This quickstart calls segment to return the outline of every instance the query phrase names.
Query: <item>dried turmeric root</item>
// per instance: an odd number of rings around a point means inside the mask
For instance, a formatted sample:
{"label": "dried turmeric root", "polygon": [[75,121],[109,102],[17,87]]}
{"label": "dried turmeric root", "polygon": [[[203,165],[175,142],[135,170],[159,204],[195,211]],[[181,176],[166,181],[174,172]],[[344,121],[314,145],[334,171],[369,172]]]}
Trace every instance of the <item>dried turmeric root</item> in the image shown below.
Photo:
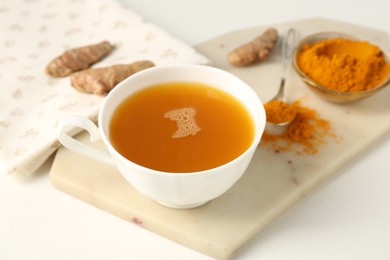
{"label": "dried turmeric root", "polygon": [[102,68],[93,68],[74,73],[70,77],[71,81],[71,85],[76,89],[81,92],[90,93],[100,95],[105,95],[110,91],[120,82],[131,75],[137,72],[147,68],[155,66],[153,62],[149,61],[139,61],[129,64],[120,64]]}
{"label": "dried turmeric root", "polygon": [[114,47],[108,41],[104,41],[97,44],[89,45],[81,47],[70,49],[66,51],[61,55],[52,60],[46,67],[46,73],[54,77],[64,77],[69,75],[74,72],[85,69],[88,69],[90,66],[99,61],[111,52]]}
{"label": "dried turmeric root", "polygon": [[274,28],[270,28],[261,35],[257,37],[251,41],[239,47],[232,51],[229,55],[229,60],[231,64],[238,66],[244,66],[266,59],[278,40],[278,31]]}

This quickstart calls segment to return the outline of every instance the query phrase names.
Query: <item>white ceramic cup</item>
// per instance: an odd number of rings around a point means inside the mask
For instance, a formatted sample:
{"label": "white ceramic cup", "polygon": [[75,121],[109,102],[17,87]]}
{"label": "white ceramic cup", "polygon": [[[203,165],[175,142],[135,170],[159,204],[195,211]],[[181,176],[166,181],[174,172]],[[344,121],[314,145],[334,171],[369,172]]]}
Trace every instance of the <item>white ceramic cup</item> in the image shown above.
{"label": "white ceramic cup", "polygon": [[[111,163],[117,167],[125,179],[139,192],[163,205],[174,208],[191,208],[199,206],[221,195],[240,179],[247,168],[259,143],[266,124],[266,118],[263,104],[253,89],[237,77],[225,71],[210,66],[194,65],[177,65],[175,66],[159,66],[147,69],[130,76],[115,87],[106,98],[100,109],[98,120],[99,128],[89,119],[81,117],[63,117],[59,119],[58,134],[59,141],[66,147],[74,151],[91,157],[103,162]],[[202,171],[179,174],[154,170],[139,165],[127,159],[114,149],[110,141],[109,134],[109,123],[115,109],[125,98],[142,89],[155,84],[166,82],[176,82],[184,81],[204,83],[231,94],[243,103],[250,114],[255,126],[255,134],[251,146],[237,158],[221,166]],[[109,153],[84,144],[70,136],[68,130],[75,127],[81,127],[90,133],[92,141],[102,139]]]}

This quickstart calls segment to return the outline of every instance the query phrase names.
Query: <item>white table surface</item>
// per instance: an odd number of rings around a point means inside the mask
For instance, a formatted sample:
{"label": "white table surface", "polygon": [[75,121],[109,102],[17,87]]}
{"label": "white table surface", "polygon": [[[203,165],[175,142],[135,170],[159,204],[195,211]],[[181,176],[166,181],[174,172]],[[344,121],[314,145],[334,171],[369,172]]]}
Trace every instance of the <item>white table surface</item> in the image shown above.
{"label": "white table surface", "polygon": [[[390,259],[390,133],[383,139],[338,172],[337,176],[328,181],[275,221],[243,248],[234,259],[368,259]],[[67,195],[50,186],[49,174],[50,160],[31,178],[23,178],[15,176],[0,175],[0,259],[95,259],[211,259],[206,256],[161,237]],[[390,1],[386,0],[356,1],[338,0],[315,1],[311,0],[291,1],[274,0],[270,1],[250,0],[202,0],[190,1],[168,0],[161,1],[149,0],[120,0],[126,5],[175,36],[192,45],[197,44],[229,31],[248,27],[274,24],[293,20],[320,16],[359,24],[390,32]]]}

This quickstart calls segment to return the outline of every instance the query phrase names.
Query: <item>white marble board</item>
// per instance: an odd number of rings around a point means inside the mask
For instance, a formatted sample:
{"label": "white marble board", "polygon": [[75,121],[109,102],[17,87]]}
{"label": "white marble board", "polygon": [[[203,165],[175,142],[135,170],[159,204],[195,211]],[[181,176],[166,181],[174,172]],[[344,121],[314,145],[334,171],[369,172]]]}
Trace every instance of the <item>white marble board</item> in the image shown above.
{"label": "white marble board", "polygon": [[[55,187],[77,198],[178,243],[218,259],[226,259],[232,257],[236,251],[257,234],[268,224],[331,176],[341,172],[340,168],[346,165],[369,147],[388,135],[390,127],[390,88],[375,96],[354,104],[340,105],[329,103],[315,96],[300,80],[294,70],[290,72],[287,82],[287,94],[291,100],[303,98],[303,104],[317,110],[322,117],[331,121],[335,133],[340,137],[338,142],[331,140],[314,155],[298,155],[293,152],[277,153],[268,146],[259,146],[244,177],[224,195],[199,208],[184,210],[178,210],[166,208],[146,198],[135,191],[120,175],[116,169],[62,148],[57,152],[50,174],[52,183]],[[254,88],[262,100],[266,101],[276,93],[279,84],[281,71],[280,51],[275,50],[267,61],[247,68],[236,68],[227,63],[227,53],[237,46],[264,31],[269,26],[264,26],[231,32],[196,46],[198,50],[212,60],[215,66],[231,72],[240,77]],[[274,25],[282,34],[290,27],[296,28],[301,36],[320,31],[336,31],[349,33],[374,43],[389,52],[390,40],[387,34],[373,29],[331,20],[318,18]],[[77,137],[85,142],[89,142],[85,133]],[[103,144],[99,142],[94,144],[104,150]]]}

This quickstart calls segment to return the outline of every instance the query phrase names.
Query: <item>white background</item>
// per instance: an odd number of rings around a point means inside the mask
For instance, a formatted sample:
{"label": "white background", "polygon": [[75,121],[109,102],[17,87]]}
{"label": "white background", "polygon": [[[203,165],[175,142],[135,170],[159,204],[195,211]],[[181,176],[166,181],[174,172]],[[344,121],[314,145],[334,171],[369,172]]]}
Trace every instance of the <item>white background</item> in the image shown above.
{"label": "white background", "polygon": [[[242,249],[233,259],[367,259],[390,259],[390,136],[389,134],[339,171],[337,175],[308,196],[274,222]],[[0,259],[144,259],[211,259],[206,256],[165,239],[58,191],[51,186],[48,173],[50,168],[50,160],[31,178],[25,179],[14,176],[0,175]],[[186,0],[120,0],[127,6],[188,44],[195,45],[229,31],[249,27],[275,24],[293,20],[320,16],[363,25],[390,32],[390,0],[355,1],[337,0],[272,1],[248,0]]]}

